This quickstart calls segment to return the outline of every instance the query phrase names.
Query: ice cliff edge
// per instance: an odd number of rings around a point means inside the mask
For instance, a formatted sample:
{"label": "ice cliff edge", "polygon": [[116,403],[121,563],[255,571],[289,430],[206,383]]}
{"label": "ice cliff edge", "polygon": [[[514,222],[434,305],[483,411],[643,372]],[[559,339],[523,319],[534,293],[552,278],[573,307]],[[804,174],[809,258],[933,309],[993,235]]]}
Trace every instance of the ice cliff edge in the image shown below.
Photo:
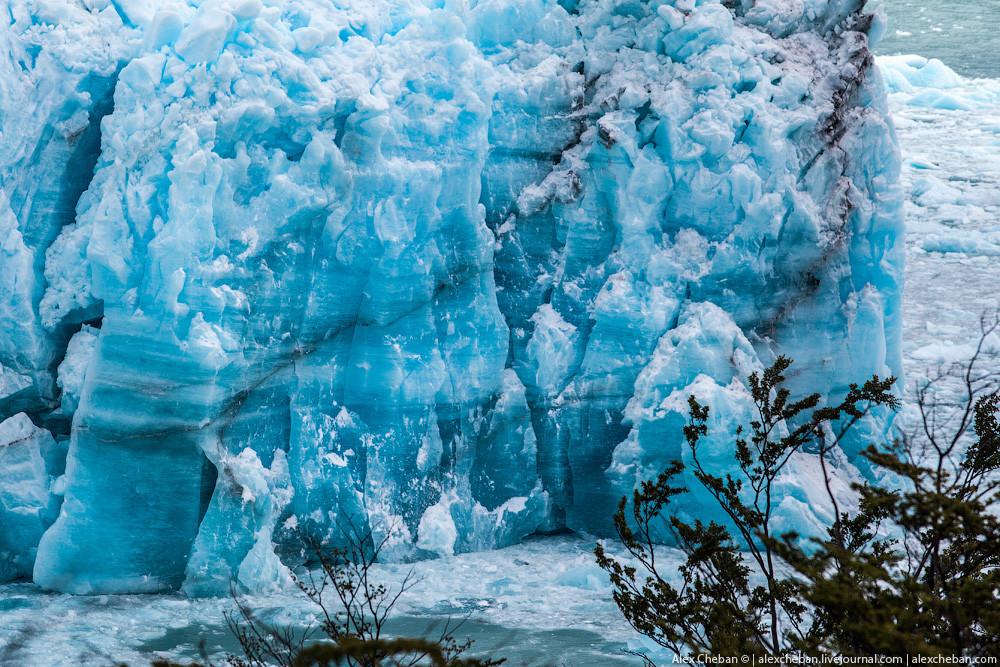
{"label": "ice cliff edge", "polygon": [[[391,556],[408,559],[504,546],[538,530],[572,529],[604,534],[616,499],[683,452],[679,435],[687,395],[695,391],[713,408],[709,452],[720,467],[732,464],[724,436],[747,413],[746,377],[782,353],[797,360],[799,388],[840,390],[875,373],[899,375],[903,223],[897,152],[869,42],[883,27],[857,0],[341,0],[191,0],[11,0],[0,18],[0,420],[0,579],[32,576],[41,586],[74,593],[142,592],[181,588],[192,595],[226,592],[230,578],[257,589],[278,581],[299,552],[299,536],[336,537],[338,523],[368,521],[376,533],[392,529]],[[803,485],[789,478],[778,513],[800,530],[825,519]],[[843,457],[888,429],[886,416],[876,414]]]}

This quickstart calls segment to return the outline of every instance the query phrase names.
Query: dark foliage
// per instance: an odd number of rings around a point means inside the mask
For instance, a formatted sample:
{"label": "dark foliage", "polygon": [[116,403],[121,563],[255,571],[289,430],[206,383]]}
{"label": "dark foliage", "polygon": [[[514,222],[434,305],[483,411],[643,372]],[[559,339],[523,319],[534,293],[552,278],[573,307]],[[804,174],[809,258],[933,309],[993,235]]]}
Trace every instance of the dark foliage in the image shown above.
{"label": "dark foliage", "polygon": [[[808,554],[787,538],[778,549],[803,578],[806,601],[815,611],[816,630],[812,642],[800,644],[809,653],[836,652],[845,655],[1000,657],[1000,522],[995,513],[1000,504],[1000,426],[997,416],[1000,400],[997,373],[981,370],[987,340],[1000,326],[1000,320],[983,318],[981,339],[968,363],[945,369],[917,387],[916,396],[920,418],[918,427],[889,452],[870,447],[863,454],[873,463],[902,481],[893,487],[870,484],[858,488],[861,509],[851,518],[837,511],[837,519],[825,540],[814,540],[815,550]],[[957,387],[962,399],[951,405],[938,400],[938,388],[942,382]]]}
{"label": "dark foliage", "polygon": [[348,547],[327,550],[319,543],[310,543],[321,571],[318,577],[311,572],[306,580],[293,576],[294,583],[316,605],[321,621],[319,626],[302,629],[275,626],[262,620],[234,593],[236,612],[226,614],[227,625],[239,641],[243,651],[243,656],[228,655],[227,662],[234,667],[303,667],[337,665],[352,667],[416,667],[421,664],[439,667],[494,667],[504,660],[462,658],[462,654],[471,646],[471,641],[459,642],[454,636],[460,624],[447,623],[437,638],[388,638],[385,634],[385,625],[392,609],[402,595],[417,582],[408,574],[398,588],[391,588],[373,579],[373,568],[391,534],[379,541],[373,539],[372,533],[349,526],[344,530]]}
{"label": "dark foliage", "polygon": [[[899,488],[872,484],[856,487],[860,503],[853,515],[841,511],[831,487],[830,454],[873,406],[899,407],[891,391],[894,380],[873,378],[861,386],[853,385],[838,406],[819,407],[819,393],[793,402],[783,384],[790,361],[781,357],[761,375],[753,374],[749,383],[758,418],[737,432],[732,446],[739,473],[720,476],[702,467],[698,444],[707,431],[708,409],[691,396],[689,422],[683,432],[692,453],[691,473],[729,520],[726,524],[683,521],[669,503],[686,490],[672,483],[685,466],[675,461],[654,481],[646,482],[620,503],[614,518],[617,534],[636,565],[611,558],[600,544],[594,549],[598,564],[610,574],[616,602],[631,625],[661,645],[681,654],[703,652],[719,655],[943,655],[993,655],[1000,643],[997,631],[1000,528],[989,508],[997,498],[995,474],[1000,466],[1000,429],[996,417],[998,397],[970,389],[966,421],[972,419],[978,438],[952,472],[948,472],[957,444],[930,444],[937,457],[930,466],[916,464],[906,443],[884,452],[870,447],[863,454],[876,466],[905,482]],[[797,534],[773,534],[774,482],[793,454],[805,449],[818,457],[836,518],[827,535],[812,539],[806,549]],[[666,574],[657,563],[653,534],[665,523],[687,557],[677,573]]]}
{"label": "dark foliage", "polygon": [[[997,657],[1000,650],[1000,521],[994,512],[1000,500],[1000,399],[996,375],[978,371],[986,339],[1000,323],[984,321],[983,336],[971,361],[917,388],[921,428],[889,449],[866,448],[863,454],[889,482],[855,485],[859,505],[853,513],[842,511],[833,492],[828,458],[840,441],[874,405],[899,407],[891,389],[894,379],[873,378],[860,387],[852,385],[845,399],[836,407],[819,407],[818,393],[794,402],[782,384],[790,362],[783,357],[749,384],[759,418],[737,431],[733,446],[739,474],[720,477],[703,468],[698,457],[699,440],[707,433],[708,409],[691,396],[689,422],[683,432],[692,453],[692,475],[713,497],[731,525],[687,523],[675,514],[669,502],[686,490],[670,484],[685,467],[676,461],[654,481],[647,482],[620,503],[614,518],[619,538],[638,566],[625,564],[609,556],[600,544],[594,549],[599,565],[610,573],[616,602],[635,629],[680,654],[702,652],[720,655],[960,656]],[[806,448],[818,457],[835,519],[825,536],[802,541],[795,533],[775,535],[772,527],[773,483],[793,453]],[[664,521],[687,557],[676,585],[658,568],[652,535]],[[964,399],[951,407],[937,402],[933,384],[946,380],[963,387]]]}
{"label": "dark foliage", "polygon": [[453,646],[443,646],[438,642],[417,638],[408,638],[369,640],[364,640],[353,637],[342,637],[335,643],[323,642],[315,644],[301,651],[294,662],[294,667],[330,667],[334,665],[350,665],[371,666],[382,665],[387,667],[404,666],[420,664],[432,667],[484,667],[500,664],[498,661],[461,658],[456,655]]}

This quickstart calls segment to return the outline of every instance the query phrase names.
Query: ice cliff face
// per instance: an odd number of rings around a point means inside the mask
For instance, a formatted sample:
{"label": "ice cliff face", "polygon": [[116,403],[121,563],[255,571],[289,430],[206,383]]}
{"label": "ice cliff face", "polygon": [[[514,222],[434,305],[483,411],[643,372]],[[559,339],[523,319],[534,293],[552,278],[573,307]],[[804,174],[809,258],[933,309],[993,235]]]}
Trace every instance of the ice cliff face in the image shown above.
{"label": "ice cliff face", "polygon": [[[394,1],[246,0],[158,3],[143,0],[13,0],[0,18],[0,418],[0,575],[28,576],[43,586],[76,593],[154,591],[181,587],[190,594],[225,593],[232,577],[252,588],[274,583],[298,554],[301,534],[336,539],[344,522],[369,523],[377,536],[391,530],[390,556],[407,559],[504,546],[538,530],[572,529],[603,534],[617,498],[672,459],[686,456],[679,439],[687,395],[696,391],[714,410],[709,452],[722,468],[733,463],[724,437],[748,409],[745,377],[783,352],[798,361],[798,388],[839,390],[874,373],[899,375],[902,221],[896,147],[867,39],[880,28],[857,0],[492,0]],[[789,479],[781,511],[791,526],[822,522],[801,485]],[[877,414],[862,437],[881,438],[888,420]]]}

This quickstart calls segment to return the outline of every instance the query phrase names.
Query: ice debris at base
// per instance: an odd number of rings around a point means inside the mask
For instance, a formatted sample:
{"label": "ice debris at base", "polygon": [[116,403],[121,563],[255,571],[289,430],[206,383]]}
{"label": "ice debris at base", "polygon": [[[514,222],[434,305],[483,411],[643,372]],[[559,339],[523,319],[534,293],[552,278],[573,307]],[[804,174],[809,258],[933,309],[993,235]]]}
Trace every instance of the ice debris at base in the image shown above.
{"label": "ice debris at base", "polygon": [[[372,579],[395,590],[409,573],[412,588],[400,597],[387,624],[390,635],[419,636],[439,631],[445,622],[466,617],[459,634],[474,640],[472,652],[480,657],[506,658],[508,664],[537,667],[562,663],[580,666],[641,667],[641,659],[621,653],[625,647],[644,652],[660,664],[669,664],[671,655],[631,629],[611,598],[610,583],[593,562],[593,540],[573,535],[534,537],[512,547],[406,564],[376,563]],[[185,598],[175,595],[123,595],[75,596],[47,593],[28,583],[0,584],[3,620],[0,624],[0,663],[7,667],[105,667],[115,661],[144,666],[157,659],[183,664],[208,658],[219,665],[233,649],[223,615],[234,608],[230,597]],[[315,607],[295,588],[244,597],[243,601],[260,617],[299,626],[316,623]],[[658,562],[674,573],[682,561],[676,549],[664,548],[658,554]],[[609,541],[607,548],[617,556],[621,548]]]}
{"label": "ice debris at base", "polygon": [[968,79],[959,75],[938,59],[929,59],[915,55],[880,56],[877,61],[894,102],[905,105],[955,111],[969,111],[975,109],[994,108],[1000,105],[1000,81],[989,79]]}
{"label": "ice debris at base", "polygon": [[[895,138],[887,117],[884,85],[867,46],[885,27],[856,0],[777,2],[546,0],[320,2],[316,0],[209,0],[198,2],[16,0],[0,34],[0,302],[3,417],[20,411],[69,449],[58,493],[45,486],[60,514],[38,542],[34,581],[67,592],[225,592],[230,577],[260,591],[281,581],[282,566],[301,559],[300,534],[335,538],[345,521],[393,531],[387,555],[408,560],[508,545],[541,528],[605,532],[617,498],[678,454],[684,396],[696,390],[715,408],[713,445],[720,470],[733,464],[722,443],[747,406],[746,374],[784,353],[797,361],[794,389],[844,391],[850,382],[901,371],[902,203]],[[861,440],[886,434],[889,416],[878,412]],[[17,554],[31,554],[38,530],[18,536]],[[789,523],[822,521],[812,507]],[[861,443],[846,443],[848,461]]]}

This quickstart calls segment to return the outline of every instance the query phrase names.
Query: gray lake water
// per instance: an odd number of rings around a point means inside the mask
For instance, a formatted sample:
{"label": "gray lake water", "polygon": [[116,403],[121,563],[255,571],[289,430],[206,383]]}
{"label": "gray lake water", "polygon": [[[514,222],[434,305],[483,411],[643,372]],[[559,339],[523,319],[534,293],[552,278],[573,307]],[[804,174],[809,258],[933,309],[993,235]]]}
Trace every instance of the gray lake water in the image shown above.
{"label": "gray lake water", "polygon": [[878,55],[915,54],[940,59],[959,73],[969,77],[1000,78],[1000,0],[876,0],[873,5],[884,4],[889,20],[889,28],[885,39],[876,49]]}

